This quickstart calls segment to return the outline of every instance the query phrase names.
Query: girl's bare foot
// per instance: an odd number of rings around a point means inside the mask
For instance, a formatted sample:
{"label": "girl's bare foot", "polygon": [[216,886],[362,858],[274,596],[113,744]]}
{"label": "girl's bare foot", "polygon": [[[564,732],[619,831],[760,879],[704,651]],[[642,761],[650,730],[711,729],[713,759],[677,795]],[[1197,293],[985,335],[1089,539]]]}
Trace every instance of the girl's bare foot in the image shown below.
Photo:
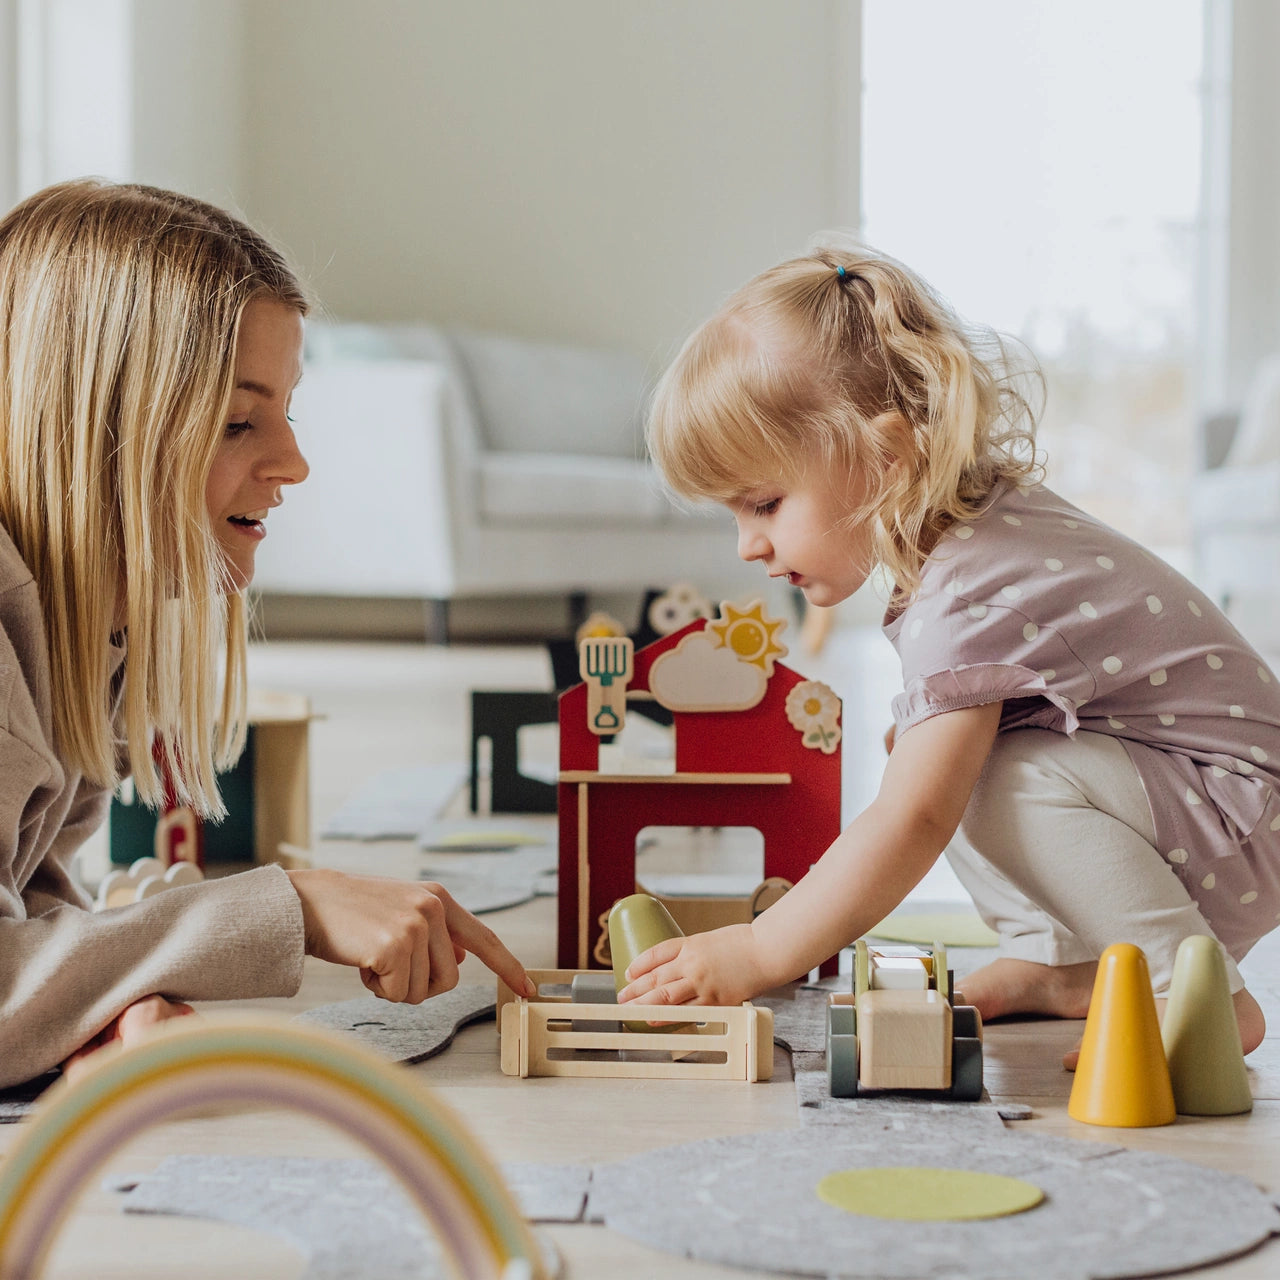
{"label": "girl's bare foot", "polygon": [[[1265,1034],[1265,1017],[1258,1003],[1246,989],[1234,993],[1233,1000],[1241,1038],[1242,1052],[1247,1055],[1260,1046]],[[1068,1071],[1075,1071],[1079,1056],[1079,1046],[1064,1055],[1063,1064]],[[1162,1023],[1167,1002],[1166,998],[1158,998],[1156,1004],[1158,1016]]]}
{"label": "girl's bare foot", "polygon": [[1041,1014],[1062,1018],[1084,1018],[1087,1013],[1097,965],[1092,961],[1073,965],[1053,966],[1002,956],[962,980],[962,994],[957,992],[957,1001],[976,1006],[985,1022],[1004,1016],[1024,1013]]}

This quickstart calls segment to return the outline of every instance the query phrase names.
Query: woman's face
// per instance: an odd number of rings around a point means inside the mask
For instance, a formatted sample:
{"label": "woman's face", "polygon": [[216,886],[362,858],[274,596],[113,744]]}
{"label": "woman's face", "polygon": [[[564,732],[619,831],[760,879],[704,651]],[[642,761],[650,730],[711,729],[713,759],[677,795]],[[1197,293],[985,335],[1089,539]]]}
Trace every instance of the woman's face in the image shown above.
{"label": "woman's face", "polygon": [[261,299],[250,302],[241,317],[234,388],[227,423],[206,484],[206,503],[233,590],[243,590],[253,578],[256,548],[266,535],[265,522],[269,510],[281,504],[283,486],[302,482],[310,470],[298,447],[288,413],[292,393],[301,376],[303,324],[299,311],[274,300]]}

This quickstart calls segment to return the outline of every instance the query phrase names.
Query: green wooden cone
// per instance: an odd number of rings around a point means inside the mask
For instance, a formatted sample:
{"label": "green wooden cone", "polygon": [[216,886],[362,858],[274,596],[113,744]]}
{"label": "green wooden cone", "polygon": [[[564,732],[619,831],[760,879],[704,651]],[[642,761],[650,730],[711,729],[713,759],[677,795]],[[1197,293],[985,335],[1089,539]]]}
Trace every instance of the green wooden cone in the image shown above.
{"label": "green wooden cone", "polygon": [[1185,938],[1178,948],[1162,1032],[1177,1112],[1184,1115],[1234,1115],[1252,1110],[1252,1099],[1221,944],[1212,937],[1198,935]]}

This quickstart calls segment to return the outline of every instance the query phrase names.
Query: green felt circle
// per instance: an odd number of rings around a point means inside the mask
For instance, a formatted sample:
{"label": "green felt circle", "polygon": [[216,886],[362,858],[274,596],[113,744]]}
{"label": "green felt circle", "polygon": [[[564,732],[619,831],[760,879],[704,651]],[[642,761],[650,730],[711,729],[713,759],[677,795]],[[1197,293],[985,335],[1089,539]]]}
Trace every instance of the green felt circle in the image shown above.
{"label": "green felt circle", "polygon": [[866,935],[879,940],[928,945],[936,941],[953,947],[995,947],[999,941],[997,935],[974,912],[959,912],[901,913],[890,915]]}
{"label": "green felt circle", "polygon": [[825,1202],[852,1213],[876,1218],[921,1221],[953,1221],[991,1218],[1019,1213],[1035,1206],[1045,1198],[1041,1188],[1016,1178],[971,1171],[920,1167],[881,1167],[852,1169],[829,1174],[818,1183],[817,1194]]}

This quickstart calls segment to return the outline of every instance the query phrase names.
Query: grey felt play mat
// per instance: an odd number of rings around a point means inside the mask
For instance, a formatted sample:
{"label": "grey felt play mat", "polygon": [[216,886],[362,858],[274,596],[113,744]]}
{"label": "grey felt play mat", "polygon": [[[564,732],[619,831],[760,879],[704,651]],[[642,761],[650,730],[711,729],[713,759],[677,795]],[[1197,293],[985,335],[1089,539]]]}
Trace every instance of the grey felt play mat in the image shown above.
{"label": "grey felt play mat", "polygon": [[[1170,1158],[1099,1143],[1017,1134],[939,1138],[927,1124],[904,1122],[895,1126],[836,1124],[699,1141],[600,1166],[508,1165],[502,1170],[523,1209],[533,1222],[597,1222],[656,1249],[712,1263],[781,1274],[892,1280],[1106,1280],[1178,1271],[1234,1256],[1280,1232],[1280,1213],[1250,1181]],[[209,1156],[169,1157],[151,1174],[115,1182],[126,1211],[212,1218],[266,1231],[290,1240],[307,1258],[306,1280],[356,1280],[368,1276],[428,1280],[444,1274],[429,1233],[416,1211],[380,1168],[364,1161]],[[825,1173],[889,1163],[992,1172],[1028,1180],[1046,1192],[1045,1202],[1026,1212],[983,1221],[904,1223],[865,1217],[825,1204],[814,1191]]]}
{"label": "grey felt play mat", "polygon": [[396,1062],[415,1063],[430,1058],[447,1047],[461,1027],[475,1021],[493,1018],[496,1001],[494,984],[466,984],[440,994],[421,1004],[393,1003],[369,995],[342,1002],[315,1007],[297,1016],[293,1021],[320,1026],[350,1034],[378,1053]]}
{"label": "grey felt play mat", "polygon": [[[925,1122],[888,1129],[840,1124],[700,1141],[594,1168],[587,1215],[648,1245],[699,1260],[750,1269],[813,1276],[969,1280],[1087,1280],[1151,1275],[1198,1266],[1243,1252],[1280,1231],[1280,1213],[1251,1181],[1170,1158],[1098,1143],[1008,1133],[954,1140],[939,1138]],[[997,1173],[1030,1181],[1046,1192],[1044,1203],[1024,1213],[975,1222],[899,1222],[859,1216],[820,1201],[814,1190],[822,1176],[842,1169],[908,1165]]]}
{"label": "grey felt play mat", "polygon": [[[330,1159],[209,1156],[169,1156],[152,1173],[111,1181],[109,1188],[124,1194],[123,1208],[130,1213],[180,1215],[230,1223],[274,1235],[293,1245],[306,1260],[301,1280],[448,1280],[452,1275],[424,1218],[393,1178],[375,1163],[359,1159]],[[581,1216],[589,1170],[568,1166],[560,1177],[532,1166],[507,1165],[502,1174],[528,1217],[546,1221],[575,1221]],[[539,1238],[549,1276],[563,1275],[562,1263],[550,1241]]]}

